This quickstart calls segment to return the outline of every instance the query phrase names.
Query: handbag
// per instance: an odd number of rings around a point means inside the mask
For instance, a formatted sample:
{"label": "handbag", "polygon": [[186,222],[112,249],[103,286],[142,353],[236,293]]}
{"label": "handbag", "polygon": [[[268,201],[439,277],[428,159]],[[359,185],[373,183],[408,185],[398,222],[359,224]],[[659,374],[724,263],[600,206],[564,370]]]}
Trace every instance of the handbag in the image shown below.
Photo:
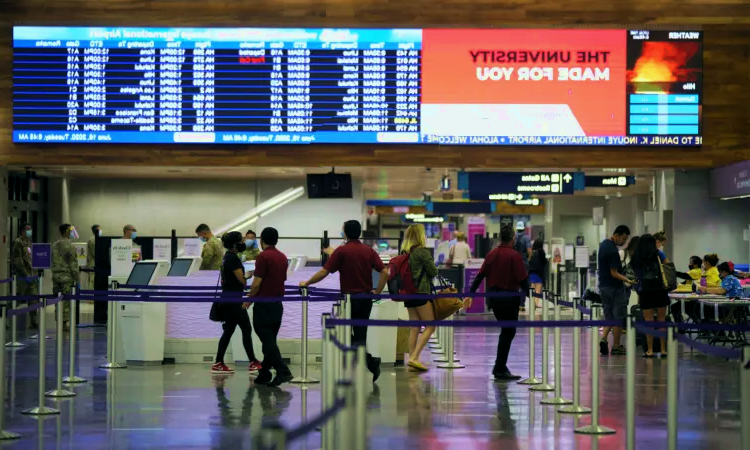
{"label": "handbag", "polygon": [[[463,308],[463,301],[457,297],[445,297],[437,298],[432,301],[435,318],[435,320],[443,320],[451,316]],[[440,291],[437,294],[459,294],[456,288],[451,287]]]}
{"label": "handbag", "polygon": [[214,322],[226,322],[226,314],[225,309],[220,302],[213,302],[210,311],[209,315],[209,319]]}
{"label": "handbag", "polygon": [[660,269],[662,277],[663,287],[668,291],[674,291],[677,287],[677,283],[676,268],[673,262],[669,262],[663,265],[660,261]]}

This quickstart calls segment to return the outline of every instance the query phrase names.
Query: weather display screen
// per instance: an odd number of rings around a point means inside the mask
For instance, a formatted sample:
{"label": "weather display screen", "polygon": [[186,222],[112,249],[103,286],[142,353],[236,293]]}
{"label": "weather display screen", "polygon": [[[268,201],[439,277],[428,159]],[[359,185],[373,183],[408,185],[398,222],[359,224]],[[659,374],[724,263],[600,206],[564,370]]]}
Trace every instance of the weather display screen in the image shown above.
{"label": "weather display screen", "polygon": [[295,144],[340,143],[487,145],[669,145],[692,146],[702,144],[702,35],[701,31],[437,29],[105,28],[14,27],[13,92],[13,141],[19,143],[74,143]]}

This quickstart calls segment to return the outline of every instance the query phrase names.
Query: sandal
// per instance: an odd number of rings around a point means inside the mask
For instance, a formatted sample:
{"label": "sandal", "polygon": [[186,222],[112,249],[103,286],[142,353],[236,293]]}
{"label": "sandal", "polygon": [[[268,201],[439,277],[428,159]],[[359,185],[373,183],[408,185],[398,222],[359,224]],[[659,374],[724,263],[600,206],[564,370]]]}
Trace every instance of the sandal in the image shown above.
{"label": "sandal", "polygon": [[418,361],[408,361],[408,366],[421,372],[425,372],[428,371],[428,368]]}

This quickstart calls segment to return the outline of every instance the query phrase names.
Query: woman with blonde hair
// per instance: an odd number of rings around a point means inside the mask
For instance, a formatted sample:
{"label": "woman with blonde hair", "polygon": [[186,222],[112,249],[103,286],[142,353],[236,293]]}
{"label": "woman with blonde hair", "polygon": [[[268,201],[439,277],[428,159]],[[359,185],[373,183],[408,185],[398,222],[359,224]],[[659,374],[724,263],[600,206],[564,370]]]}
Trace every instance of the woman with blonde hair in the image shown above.
{"label": "woman with blonde hair", "polygon": [[657,248],[658,250],[659,258],[662,264],[666,264],[666,263],[670,262],[667,257],[663,249],[664,244],[668,239],[665,231],[661,230],[656,233],[653,236],[656,241]]}
{"label": "woman with blonde hair", "polygon": [[[425,227],[421,224],[414,224],[409,226],[406,231],[401,251],[409,255],[409,265],[417,294],[431,294],[434,278],[438,272],[430,252],[426,247]],[[409,356],[408,367],[423,372],[429,370],[420,360],[421,353],[435,330],[435,326],[427,326],[420,335],[420,327],[411,327],[409,337]],[[435,320],[433,305],[430,300],[407,300],[403,303],[409,313],[409,320],[417,320],[430,321]]]}
{"label": "woman with blonde hair", "polygon": [[465,233],[458,231],[455,234],[455,238],[458,242],[450,249],[449,256],[449,264],[456,265],[460,264],[464,264],[466,260],[471,259],[471,251],[470,247],[467,242],[467,238]]}

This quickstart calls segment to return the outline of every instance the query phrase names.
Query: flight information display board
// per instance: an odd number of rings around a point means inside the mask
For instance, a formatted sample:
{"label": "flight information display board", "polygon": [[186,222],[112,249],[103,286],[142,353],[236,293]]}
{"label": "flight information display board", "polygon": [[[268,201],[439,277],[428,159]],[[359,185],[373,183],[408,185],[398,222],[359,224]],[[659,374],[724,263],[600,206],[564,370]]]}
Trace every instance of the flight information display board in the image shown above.
{"label": "flight information display board", "polygon": [[702,33],[681,31],[583,30],[343,29],[120,28],[14,27],[13,94],[13,141],[20,143],[167,143],[288,144],[341,143],[495,145],[701,145],[702,85]]}

